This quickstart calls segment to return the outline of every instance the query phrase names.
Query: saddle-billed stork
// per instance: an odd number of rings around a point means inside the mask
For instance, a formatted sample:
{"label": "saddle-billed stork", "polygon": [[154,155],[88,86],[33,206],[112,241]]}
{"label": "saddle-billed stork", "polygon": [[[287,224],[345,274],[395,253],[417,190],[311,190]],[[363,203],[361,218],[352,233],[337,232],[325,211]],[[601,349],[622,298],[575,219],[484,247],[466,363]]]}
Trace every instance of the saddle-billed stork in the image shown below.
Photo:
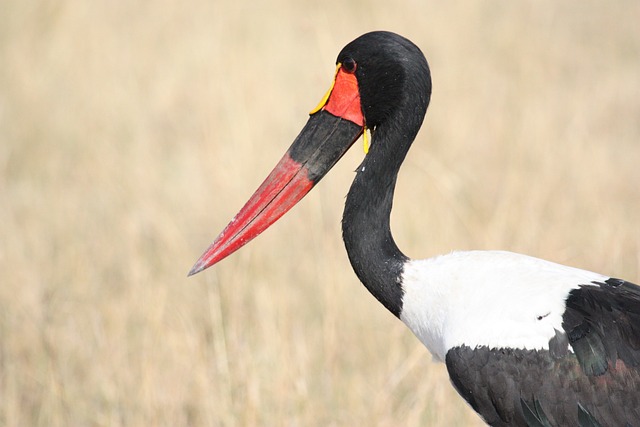
{"label": "saddle-billed stork", "polygon": [[[363,284],[390,312],[403,321],[438,360],[445,362],[454,387],[488,424],[496,426],[640,426],[640,287],[629,282],[511,252],[495,251],[456,252],[424,260],[411,260],[397,248],[390,230],[390,215],[398,171],[423,121],[431,96],[430,70],[422,51],[410,41],[391,32],[370,32],[349,43],[338,55],[336,72],[331,88],[310,115],[308,122],[273,171],[188,273],[195,274],[225,258],[265,230],[308,193],[359,137],[365,132],[365,155],[346,198],[342,223],[343,237],[352,267]],[[367,128],[371,134],[370,145],[366,138]]]}

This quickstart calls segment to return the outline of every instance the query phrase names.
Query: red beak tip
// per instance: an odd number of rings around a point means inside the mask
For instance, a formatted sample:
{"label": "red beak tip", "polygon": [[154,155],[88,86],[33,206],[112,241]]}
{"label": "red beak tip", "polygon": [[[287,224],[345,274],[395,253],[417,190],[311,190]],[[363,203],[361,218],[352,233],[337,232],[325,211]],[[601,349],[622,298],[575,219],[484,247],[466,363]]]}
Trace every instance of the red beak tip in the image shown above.
{"label": "red beak tip", "polygon": [[188,277],[189,277],[198,273],[202,271],[207,268],[207,266],[205,262],[201,259],[192,267],[187,276]]}

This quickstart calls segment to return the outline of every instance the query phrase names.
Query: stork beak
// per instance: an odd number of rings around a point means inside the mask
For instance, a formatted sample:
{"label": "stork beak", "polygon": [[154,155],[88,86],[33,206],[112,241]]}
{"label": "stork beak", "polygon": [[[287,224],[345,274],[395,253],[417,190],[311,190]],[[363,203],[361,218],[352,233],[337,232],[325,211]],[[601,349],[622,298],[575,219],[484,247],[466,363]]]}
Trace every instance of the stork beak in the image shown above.
{"label": "stork beak", "polygon": [[364,131],[364,123],[357,81],[355,75],[344,70],[338,64],[333,84],[318,106],[313,110],[307,123],[286,153],[261,185],[190,270],[189,276],[198,273],[228,256],[249,242],[276,221],[304,197],[337,162]]}

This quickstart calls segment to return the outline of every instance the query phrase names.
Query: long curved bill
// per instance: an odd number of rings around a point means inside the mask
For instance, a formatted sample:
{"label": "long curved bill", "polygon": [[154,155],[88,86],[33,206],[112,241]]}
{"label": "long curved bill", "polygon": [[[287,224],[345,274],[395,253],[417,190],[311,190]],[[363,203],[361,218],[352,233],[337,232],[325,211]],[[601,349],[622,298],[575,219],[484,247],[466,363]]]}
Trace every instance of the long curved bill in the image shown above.
{"label": "long curved bill", "polygon": [[357,82],[355,75],[342,70],[338,63],[334,81],[329,91],[313,111],[307,123],[285,154],[266,179],[190,270],[189,277],[211,266],[236,251],[254,238],[276,221],[304,197],[337,162],[364,131],[364,122]]}

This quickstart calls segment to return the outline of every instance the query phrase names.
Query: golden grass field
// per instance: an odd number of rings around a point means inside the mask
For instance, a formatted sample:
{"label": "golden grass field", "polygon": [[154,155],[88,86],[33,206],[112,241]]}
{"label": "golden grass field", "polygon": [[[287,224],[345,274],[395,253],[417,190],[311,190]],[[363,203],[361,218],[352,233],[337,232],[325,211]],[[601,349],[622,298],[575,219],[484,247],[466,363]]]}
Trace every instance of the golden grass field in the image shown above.
{"label": "golden grass field", "polygon": [[344,44],[370,29],[389,29],[409,37],[424,50],[432,69],[434,92],[425,124],[400,174],[392,225],[400,248],[416,259],[459,249],[507,249],[636,281],[640,281],[640,5],[635,0],[506,2],[335,1],[145,1],[4,1],[0,22],[0,426],[458,426],[482,424],[451,388],[443,365],[432,363],[430,355],[403,325],[370,296],[350,269],[340,236],[342,206],[353,172],[363,155],[360,143],[299,206],[247,247],[208,271],[187,279],[186,272],[281,157],[330,83],[336,55]]}

